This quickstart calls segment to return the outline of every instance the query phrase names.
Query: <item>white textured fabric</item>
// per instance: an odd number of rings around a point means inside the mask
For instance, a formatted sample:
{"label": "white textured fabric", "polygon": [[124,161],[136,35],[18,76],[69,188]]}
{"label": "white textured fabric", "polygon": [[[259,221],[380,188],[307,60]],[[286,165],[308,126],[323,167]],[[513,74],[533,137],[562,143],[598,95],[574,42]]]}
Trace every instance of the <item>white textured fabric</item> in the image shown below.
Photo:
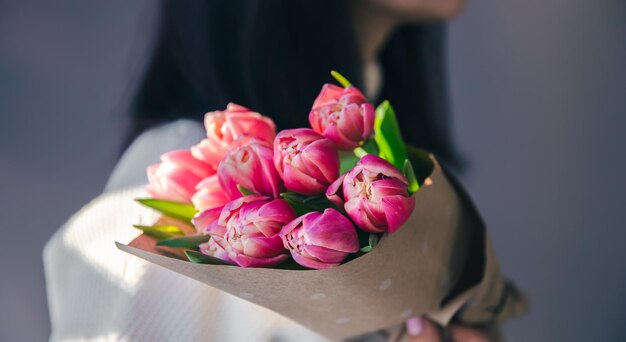
{"label": "white textured fabric", "polygon": [[101,195],[78,212],[53,236],[44,249],[44,263],[52,330],[51,341],[89,340],[95,341],[325,341],[322,337],[275,313],[165,269],[149,264],[141,259],[117,250],[113,241],[127,243],[139,234],[131,224],[151,224],[156,220],[157,214],[135,203],[132,199],[146,195],[142,186],[129,187],[133,184],[145,182],[144,170],[149,163],[156,162],[160,154],[168,150],[187,147],[196,141],[203,127],[194,123],[182,121],[147,132],[133,144],[116,168],[107,188],[117,190]]}

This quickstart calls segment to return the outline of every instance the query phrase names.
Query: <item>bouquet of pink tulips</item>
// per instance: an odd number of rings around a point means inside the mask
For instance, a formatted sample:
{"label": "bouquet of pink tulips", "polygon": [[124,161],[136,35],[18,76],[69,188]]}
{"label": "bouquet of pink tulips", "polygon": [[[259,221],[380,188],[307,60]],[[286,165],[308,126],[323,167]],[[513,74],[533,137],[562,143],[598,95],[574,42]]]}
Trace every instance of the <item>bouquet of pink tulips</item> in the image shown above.
{"label": "bouquet of pink tulips", "polygon": [[[385,101],[376,108],[342,76],[332,72],[342,86],[325,84],[309,112],[310,128],[288,129],[278,132],[270,118],[232,103],[223,111],[207,112],[204,122],[208,136],[189,150],[172,151],[162,155],[160,163],[148,167],[148,190],[153,198],[137,200],[162,213],[164,217],[153,226],[135,226],[145,233],[127,246],[118,244],[121,249],[281,313],[331,338],[351,337],[400,323],[413,315],[426,314],[444,325],[452,318],[475,324],[496,324],[520,311],[524,303],[514,288],[500,277],[479,218],[458,187],[447,178],[432,155],[404,143],[391,105]],[[495,312],[489,307],[504,299],[509,301]],[[281,288],[281,298],[274,295]]]}

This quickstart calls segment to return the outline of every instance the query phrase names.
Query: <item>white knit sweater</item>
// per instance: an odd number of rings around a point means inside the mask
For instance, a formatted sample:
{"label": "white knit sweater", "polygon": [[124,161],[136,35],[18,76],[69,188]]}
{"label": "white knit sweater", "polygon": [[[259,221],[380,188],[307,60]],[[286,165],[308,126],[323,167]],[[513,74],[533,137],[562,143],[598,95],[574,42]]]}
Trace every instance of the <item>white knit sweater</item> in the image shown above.
{"label": "white knit sweater", "polygon": [[188,121],[180,121],[144,133],[137,139],[125,154],[113,173],[104,194],[95,199],[72,217],[48,242],[44,251],[45,274],[52,327],[51,341],[87,340],[97,341],[323,341],[322,337],[273,312],[242,300],[118,250],[115,246],[114,241],[127,243],[140,233],[131,226],[135,224],[151,224],[156,220],[157,214],[134,203],[133,198],[146,196],[142,184],[146,182],[145,167],[157,161],[160,154],[178,148],[186,148],[199,141],[204,133],[201,125]]}

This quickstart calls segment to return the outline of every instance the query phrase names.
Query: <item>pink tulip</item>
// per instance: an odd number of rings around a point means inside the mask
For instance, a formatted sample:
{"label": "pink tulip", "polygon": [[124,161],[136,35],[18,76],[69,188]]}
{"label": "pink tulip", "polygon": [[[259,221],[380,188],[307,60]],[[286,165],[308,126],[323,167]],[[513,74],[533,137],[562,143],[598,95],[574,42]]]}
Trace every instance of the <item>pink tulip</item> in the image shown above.
{"label": "pink tulip", "polygon": [[[226,252],[230,260],[243,267],[269,267],[274,266],[288,259],[288,253],[284,248],[279,234],[284,225],[296,217],[294,210],[282,199],[273,199],[269,197],[257,195],[248,195],[229,202],[222,210],[218,218],[204,228],[204,232],[210,235],[212,239]],[[197,228],[202,229],[201,222],[196,222]],[[214,212],[210,210],[207,216],[212,216]]]}
{"label": "pink tulip", "polygon": [[351,253],[359,251],[359,242],[356,230],[352,223],[335,209],[326,209],[323,213],[317,212],[311,212],[297,218],[286,225],[280,233],[285,248],[289,250],[294,260],[299,264],[308,268],[325,269],[339,265]]}
{"label": "pink tulip", "polygon": [[361,142],[368,140],[373,131],[375,114],[374,107],[368,102],[363,94],[356,88],[351,86],[344,88],[331,84],[325,84],[317,98],[309,115],[309,121],[313,130],[336,143],[339,148],[346,150],[351,150],[359,146]]}
{"label": "pink tulip", "polygon": [[234,262],[230,258],[227,252],[218,244],[214,240],[210,240],[207,242],[199,245],[200,252],[206,255],[214,257],[229,262]]}
{"label": "pink tulip", "polygon": [[283,187],[282,181],[273,163],[273,151],[271,147],[263,141],[243,137],[234,143],[233,149],[228,152],[218,167],[218,175],[221,186],[229,198],[234,199],[242,196],[237,186],[237,184],[255,193],[271,196],[277,199]]}
{"label": "pink tulip", "polygon": [[197,145],[192,147],[191,151],[196,158],[204,161],[216,168],[227,152],[232,143],[242,136],[246,135],[251,136],[271,144],[276,134],[275,124],[271,119],[237,104],[229,103],[224,111],[217,111],[206,113],[204,122],[207,133],[207,138],[203,140]]}
{"label": "pink tulip", "polygon": [[230,201],[230,198],[221,187],[217,173],[204,179],[196,185],[196,193],[192,196],[191,201],[196,209],[200,212],[210,209],[223,206]]}
{"label": "pink tulip", "polygon": [[339,175],[339,153],[332,141],[323,137],[310,129],[292,129],[280,131],[274,142],[274,163],[288,190],[302,194],[311,195],[323,193],[326,189]]}
{"label": "pink tulip", "polygon": [[189,150],[177,150],[161,155],[161,163],[151,165],[147,168],[147,172],[149,183],[147,190],[153,197],[161,199],[190,203],[193,195],[196,191],[196,187],[201,180],[215,173],[214,169],[209,165],[201,161],[194,158]]}
{"label": "pink tulip", "polygon": [[366,155],[358,161],[354,168],[335,181],[327,190],[326,194],[327,198],[340,207],[344,208],[352,220],[362,229],[367,232],[376,233],[387,231],[393,233],[409,218],[415,205],[415,198],[409,195],[407,190],[408,182],[405,176],[390,163],[375,155]]}

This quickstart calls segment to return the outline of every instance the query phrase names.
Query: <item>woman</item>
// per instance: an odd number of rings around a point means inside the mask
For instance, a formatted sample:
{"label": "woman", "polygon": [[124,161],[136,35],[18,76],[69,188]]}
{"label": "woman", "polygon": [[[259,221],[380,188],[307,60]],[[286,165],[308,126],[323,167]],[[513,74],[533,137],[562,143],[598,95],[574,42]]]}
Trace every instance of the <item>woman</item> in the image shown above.
{"label": "woman", "polygon": [[[386,0],[348,1],[249,0],[245,1],[163,1],[160,35],[133,107],[131,136],[134,140],[113,172],[103,195],[76,214],[47,244],[44,254],[52,325],[52,341],[79,338],[91,339],[248,341],[253,340],[322,340],[319,336],[271,312],[151,265],[115,250],[112,240],[129,241],[135,233],[129,228],[131,224],[154,221],[154,215],[131,205],[132,198],[142,196],[146,166],[156,161],[162,152],[179,148],[187,148],[201,139],[204,133],[200,121],[204,112],[224,107],[227,102],[239,103],[273,118],[279,128],[307,126],[307,112],[321,85],[329,81],[328,70],[337,69],[365,91],[373,103],[388,98],[396,108],[406,141],[433,151],[449,165],[458,161],[448,135],[443,60],[443,26],[435,21],[451,17],[461,9],[463,0]],[[440,341],[439,328],[423,318],[413,318],[406,325],[411,341]],[[449,330],[455,341],[488,341],[481,332],[462,327],[454,327]],[[398,337],[397,330],[369,335],[363,339],[382,340]]]}

